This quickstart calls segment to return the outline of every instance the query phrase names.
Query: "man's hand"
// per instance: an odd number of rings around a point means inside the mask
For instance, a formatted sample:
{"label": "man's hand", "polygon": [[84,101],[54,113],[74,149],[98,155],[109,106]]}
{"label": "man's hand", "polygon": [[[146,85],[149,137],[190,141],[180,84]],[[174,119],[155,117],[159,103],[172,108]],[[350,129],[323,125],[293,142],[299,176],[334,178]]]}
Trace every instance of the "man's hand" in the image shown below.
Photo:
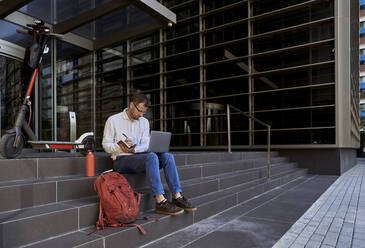
{"label": "man's hand", "polygon": [[126,142],[130,147],[133,146],[133,143],[131,139],[129,138],[128,138],[123,142]]}
{"label": "man's hand", "polygon": [[131,153],[135,153],[135,150],[136,144],[135,144],[129,148],[129,152]]}
{"label": "man's hand", "polygon": [[117,144],[120,146],[121,150],[125,153],[133,153],[135,152],[134,148],[136,147],[136,144],[132,145],[129,149],[126,144],[122,141],[119,141]]}

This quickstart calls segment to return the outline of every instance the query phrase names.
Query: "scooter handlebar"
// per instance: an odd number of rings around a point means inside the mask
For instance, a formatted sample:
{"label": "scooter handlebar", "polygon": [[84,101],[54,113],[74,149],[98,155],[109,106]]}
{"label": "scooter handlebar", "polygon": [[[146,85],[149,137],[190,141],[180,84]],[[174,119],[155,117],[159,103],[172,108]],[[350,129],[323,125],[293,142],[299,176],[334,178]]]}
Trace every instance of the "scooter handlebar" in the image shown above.
{"label": "scooter handlebar", "polygon": [[56,38],[63,39],[64,37],[64,35],[55,33],[46,33],[46,35],[52,36]]}
{"label": "scooter handlebar", "polygon": [[[42,34],[49,36],[52,36],[56,38],[63,39],[64,37],[64,35],[58,34],[56,33],[46,32]],[[17,33],[26,34],[32,35],[31,30],[17,29],[16,30]]]}
{"label": "scooter handlebar", "polygon": [[29,30],[20,29],[16,29],[17,34],[18,33],[25,34],[29,34]]}

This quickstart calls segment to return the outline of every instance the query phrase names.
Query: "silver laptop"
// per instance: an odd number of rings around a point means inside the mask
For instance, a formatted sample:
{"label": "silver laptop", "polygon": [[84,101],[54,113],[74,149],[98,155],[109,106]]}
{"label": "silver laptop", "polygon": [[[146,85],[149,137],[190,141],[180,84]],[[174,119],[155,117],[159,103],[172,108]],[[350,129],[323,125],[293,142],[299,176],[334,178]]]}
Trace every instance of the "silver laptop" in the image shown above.
{"label": "silver laptop", "polygon": [[171,136],[171,132],[151,131],[149,146],[147,151],[145,152],[151,152],[160,153],[167,152],[169,151]]}

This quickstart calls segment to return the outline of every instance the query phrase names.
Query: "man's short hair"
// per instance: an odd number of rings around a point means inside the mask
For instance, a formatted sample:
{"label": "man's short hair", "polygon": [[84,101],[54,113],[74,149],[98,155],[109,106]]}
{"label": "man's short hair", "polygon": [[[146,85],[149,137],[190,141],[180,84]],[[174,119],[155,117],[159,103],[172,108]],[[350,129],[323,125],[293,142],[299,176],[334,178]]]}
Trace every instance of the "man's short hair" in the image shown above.
{"label": "man's short hair", "polygon": [[132,102],[136,105],[141,104],[139,103],[144,103],[144,106],[147,107],[148,107],[148,99],[145,94],[140,93],[136,93],[131,95],[130,102]]}

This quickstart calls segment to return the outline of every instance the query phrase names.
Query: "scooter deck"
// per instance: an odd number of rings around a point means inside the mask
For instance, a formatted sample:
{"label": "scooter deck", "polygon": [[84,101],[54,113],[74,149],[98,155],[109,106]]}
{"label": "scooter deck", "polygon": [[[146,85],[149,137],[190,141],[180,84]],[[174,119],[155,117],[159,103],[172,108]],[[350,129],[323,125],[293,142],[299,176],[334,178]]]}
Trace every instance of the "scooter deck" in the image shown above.
{"label": "scooter deck", "polygon": [[72,142],[56,141],[28,141],[32,146],[33,148],[38,149],[84,149],[86,145],[77,143]]}
{"label": "scooter deck", "polygon": [[78,145],[79,143],[72,142],[62,141],[28,141],[29,143],[34,144],[65,144],[74,145]]}

